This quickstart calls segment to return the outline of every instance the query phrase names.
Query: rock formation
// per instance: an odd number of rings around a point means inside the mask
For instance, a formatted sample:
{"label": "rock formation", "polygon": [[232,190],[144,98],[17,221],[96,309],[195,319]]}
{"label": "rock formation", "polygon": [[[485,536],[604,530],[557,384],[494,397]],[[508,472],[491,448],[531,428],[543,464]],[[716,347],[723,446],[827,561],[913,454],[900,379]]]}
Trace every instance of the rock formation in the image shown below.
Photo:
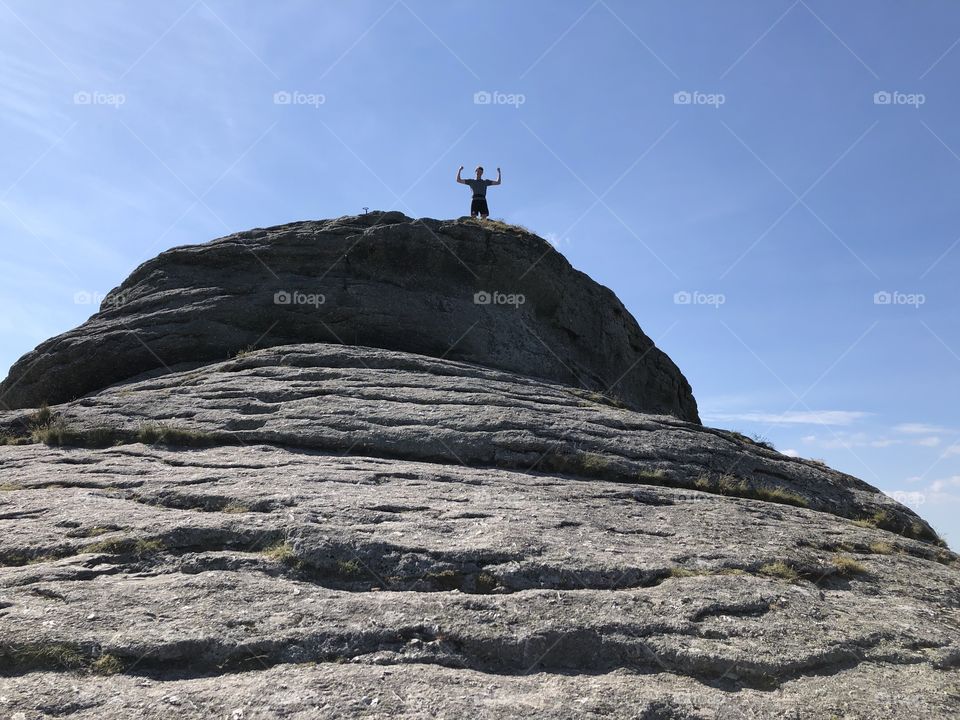
{"label": "rock formation", "polygon": [[20,359],[0,388],[0,396],[8,407],[21,408],[66,401],[149,370],[187,362],[223,360],[244,349],[307,342],[324,342],[377,347],[464,361],[601,391],[642,412],[669,414],[698,423],[696,403],[685,377],[642,331],[613,293],[576,270],[547,242],[527,232],[485,232],[473,223],[414,220],[394,212],[288,225],[236,234],[204,245],[175,248],[140,266],[121,286],[108,294],[99,313],[76,329],[52,339]]}
{"label": "rock formation", "polygon": [[[0,715],[25,718],[333,718],[337,717],[950,718],[960,712],[960,563],[922,519],[869,485],[811,460],[788,457],[733,432],[701,426],[688,382],[608,291],[573,269],[544,240],[506,225],[421,220],[388,213],[250,231],[195,247],[177,248],[138,268],[85,325],[46,343],[17,363],[3,385],[0,464]],[[525,295],[521,305],[474,304],[474,292]]]}

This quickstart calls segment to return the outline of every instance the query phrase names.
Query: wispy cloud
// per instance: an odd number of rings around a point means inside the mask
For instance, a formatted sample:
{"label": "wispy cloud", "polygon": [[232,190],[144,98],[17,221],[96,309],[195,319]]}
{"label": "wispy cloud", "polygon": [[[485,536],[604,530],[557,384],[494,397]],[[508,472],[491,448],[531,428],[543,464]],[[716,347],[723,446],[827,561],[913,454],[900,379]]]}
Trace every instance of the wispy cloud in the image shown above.
{"label": "wispy cloud", "polygon": [[897,425],[892,429],[896,432],[906,434],[919,434],[934,435],[949,432],[949,430],[941,426],[923,423],[902,423]]}
{"label": "wispy cloud", "polygon": [[960,490],[960,475],[955,475],[948,478],[936,480],[930,484],[929,488],[932,493],[942,493],[949,490],[954,489]]}
{"label": "wispy cloud", "polygon": [[869,415],[869,413],[858,411],[832,410],[788,411],[781,413],[749,412],[743,413],[704,413],[709,422],[738,422],[761,423],[776,425],[820,425],[843,426],[849,425]]}

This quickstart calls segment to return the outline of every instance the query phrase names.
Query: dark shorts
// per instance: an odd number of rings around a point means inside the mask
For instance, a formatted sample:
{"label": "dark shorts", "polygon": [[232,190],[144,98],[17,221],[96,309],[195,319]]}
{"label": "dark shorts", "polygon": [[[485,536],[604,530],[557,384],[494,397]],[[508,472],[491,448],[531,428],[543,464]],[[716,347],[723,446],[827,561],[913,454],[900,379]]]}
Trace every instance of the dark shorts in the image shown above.
{"label": "dark shorts", "polygon": [[471,205],[471,215],[476,214],[489,215],[489,211],[486,199],[486,197],[474,196]]}

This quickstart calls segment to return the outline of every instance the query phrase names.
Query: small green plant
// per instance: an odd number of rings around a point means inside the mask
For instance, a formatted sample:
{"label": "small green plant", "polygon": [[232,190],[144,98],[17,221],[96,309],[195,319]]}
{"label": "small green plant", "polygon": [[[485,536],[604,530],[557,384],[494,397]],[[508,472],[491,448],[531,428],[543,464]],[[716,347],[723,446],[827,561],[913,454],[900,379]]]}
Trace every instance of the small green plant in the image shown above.
{"label": "small green plant", "polygon": [[294,566],[298,563],[298,559],[291,544],[285,541],[280,541],[265,549],[262,553],[267,558],[290,566]]}
{"label": "small green plant", "polygon": [[770,489],[761,487],[756,489],[754,494],[757,499],[804,508],[810,507],[807,499],[800,495],[780,488],[774,488]]}
{"label": "small green plant", "polygon": [[85,553],[106,554],[113,554],[118,555],[127,553],[132,549],[134,542],[128,538],[114,538],[91,543],[86,545],[81,548],[81,552]]}
{"label": "small green plant", "polygon": [[144,557],[156,554],[164,550],[164,544],[158,540],[153,540],[140,538],[135,540],[130,538],[114,538],[104,540],[86,545],[81,548],[81,552],[118,555],[133,555],[137,557]]}
{"label": "small green plant", "polygon": [[838,553],[831,559],[831,563],[838,573],[846,578],[854,575],[866,574],[868,571],[866,567],[849,555]]}
{"label": "small green plant", "polygon": [[670,568],[670,577],[675,578],[683,578],[695,576],[700,574],[696,572],[679,566],[674,566]]}
{"label": "small green plant", "polygon": [[66,446],[87,447],[97,448],[110,446],[117,443],[120,439],[118,432],[108,427],[100,426],[89,429],[78,430],[70,427],[61,417],[48,425],[35,427],[31,432],[31,438],[33,442],[58,447]]}
{"label": "small green plant", "polygon": [[45,644],[41,643],[32,643],[13,647],[7,650],[6,654],[12,661],[12,665],[21,669],[42,669],[75,670],[84,668],[87,664],[87,658],[74,646],[64,643]]}
{"label": "small green plant", "polygon": [[518,230],[529,234],[533,234],[529,229],[522,225],[509,223],[502,219],[488,219],[480,223],[485,226],[494,229],[505,231],[512,231],[514,232]]}
{"label": "small green plant", "polygon": [[451,590],[458,589],[462,586],[464,578],[462,574],[451,569],[441,571],[428,573],[424,577],[428,580],[435,586],[444,590]]}
{"label": "small green plant", "polygon": [[781,488],[752,487],[744,480],[726,474],[715,481],[707,476],[702,476],[696,479],[694,483],[695,488],[702,491],[721,495],[755,499],[805,508],[810,506],[807,499],[800,495]]}
{"label": "small green plant", "polygon": [[781,561],[778,561],[766,564],[759,568],[759,574],[786,580],[792,582],[799,580],[799,574],[792,567]]}
{"label": "small green plant", "polygon": [[139,427],[135,437],[136,442],[151,445],[157,444],[179,446],[207,446],[214,443],[217,438],[214,434],[194,429],[168,426],[161,423],[144,423]]}
{"label": "small green plant", "polygon": [[359,577],[362,573],[360,564],[355,558],[348,561],[337,561],[337,571],[340,576],[354,578]]}
{"label": "small green plant", "polygon": [[112,655],[108,654],[104,654],[91,663],[90,670],[93,674],[108,676],[122,673],[124,669],[124,665],[119,659]]}
{"label": "small green plant", "polygon": [[642,470],[638,472],[637,479],[641,482],[652,484],[659,484],[666,479],[667,475],[665,471],[661,469],[655,470]]}
{"label": "small green plant", "polygon": [[593,404],[597,404],[615,407],[621,409],[626,409],[628,406],[618,397],[599,392],[576,388],[572,388],[568,391],[584,400],[578,404],[584,407],[588,407]]}
{"label": "small green plant", "polygon": [[871,553],[881,555],[889,555],[894,553],[896,549],[895,546],[888,542],[878,541],[870,544],[869,549]]}
{"label": "small green plant", "polygon": [[53,420],[54,416],[47,403],[42,403],[35,413],[31,414],[28,420],[28,422],[31,428],[39,428],[49,426]]}
{"label": "small green plant", "polygon": [[234,359],[241,359],[255,352],[258,348],[255,347],[255,345],[249,345],[237,351],[234,355]]}
{"label": "small green plant", "polygon": [[750,438],[754,445],[765,448],[765,449],[774,450],[776,449],[773,443],[768,439],[764,437],[757,434],[753,434]]}
{"label": "small green plant", "polygon": [[2,483],[0,486],[0,491],[6,492],[19,490],[23,489],[22,486],[19,486],[12,483]]}
{"label": "small green plant", "polygon": [[496,577],[489,573],[485,572],[480,572],[477,577],[475,585],[477,594],[487,594],[492,593],[499,583]]}
{"label": "small green plant", "polygon": [[592,452],[572,452],[568,451],[547,454],[541,462],[544,468],[561,473],[598,477],[602,478],[609,475],[614,464],[614,459],[608,456]]}
{"label": "small green plant", "polygon": [[133,554],[139,557],[154,555],[162,552],[165,548],[163,543],[158,540],[154,540],[138,539],[135,543],[133,549]]}

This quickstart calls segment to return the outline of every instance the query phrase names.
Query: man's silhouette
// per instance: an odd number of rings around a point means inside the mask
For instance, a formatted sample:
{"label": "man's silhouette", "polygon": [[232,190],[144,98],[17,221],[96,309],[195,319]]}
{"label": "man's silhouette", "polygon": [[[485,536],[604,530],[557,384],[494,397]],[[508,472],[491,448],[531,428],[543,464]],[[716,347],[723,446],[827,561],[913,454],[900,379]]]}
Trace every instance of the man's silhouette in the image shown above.
{"label": "man's silhouette", "polygon": [[457,173],[456,182],[470,186],[473,194],[470,211],[471,217],[479,216],[483,219],[487,219],[489,215],[489,211],[486,199],[486,191],[488,186],[496,186],[501,184],[501,173],[500,168],[496,168],[498,174],[496,182],[482,178],[484,170],[483,167],[476,167],[476,178],[465,180],[460,177],[464,167],[460,166]]}

